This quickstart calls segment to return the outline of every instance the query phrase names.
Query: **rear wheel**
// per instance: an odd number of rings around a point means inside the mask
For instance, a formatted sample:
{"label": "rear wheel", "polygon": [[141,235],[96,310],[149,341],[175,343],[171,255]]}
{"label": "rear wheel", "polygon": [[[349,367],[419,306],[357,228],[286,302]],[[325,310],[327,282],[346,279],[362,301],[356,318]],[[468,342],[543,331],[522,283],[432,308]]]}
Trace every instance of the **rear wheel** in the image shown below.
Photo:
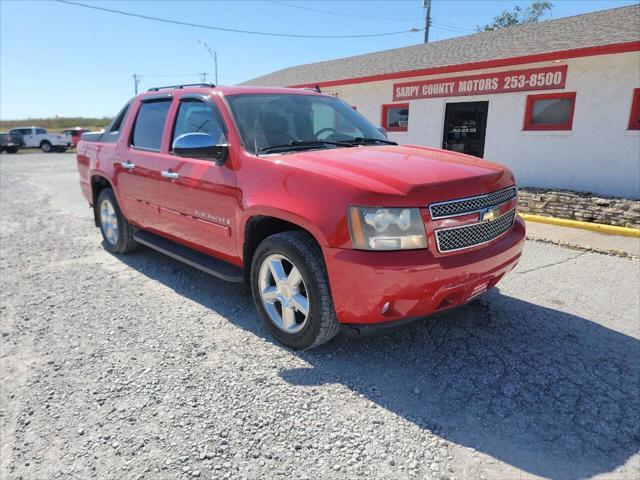
{"label": "rear wheel", "polygon": [[40,149],[45,153],[50,153],[53,149],[52,144],[48,141],[42,141],[40,145]]}
{"label": "rear wheel", "polygon": [[111,252],[123,254],[128,253],[136,249],[139,245],[133,238],[133,228],[123,216],[112,189],[106,188],[101,191],[96,205],[97,213],[102,234],[106,248]]}
{"label": "rear wheel", "polygon": [[318,245],[308,233],[301,231],[293,231],[275,234],[262,242],[258,247],[253,258],[251,269],[251,283],[254,302],[264,324],[274,337],[284,344],[296,349],[306,349],[315,347],[330,340],[339,332],[339,324],[336,318],[322,254]]}
{"label": "rear wheel", "polygon": [[14,154],[18,152],[18,147],[8,147],[7,150],[8,153]]}

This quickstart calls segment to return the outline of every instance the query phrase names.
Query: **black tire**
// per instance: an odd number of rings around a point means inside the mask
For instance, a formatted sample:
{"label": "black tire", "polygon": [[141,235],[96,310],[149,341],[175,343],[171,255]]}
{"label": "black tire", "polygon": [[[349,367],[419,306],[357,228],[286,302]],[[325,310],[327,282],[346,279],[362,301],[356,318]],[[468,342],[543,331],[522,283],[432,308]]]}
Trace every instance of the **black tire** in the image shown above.
{"label": "black tire", "polygon": [[44,140],[46,141],[42,141],[40,145],[40,149],[45,153],[51,153],[53,150],[52,144],[48,141]]}
{"label": "black tire", "polygon": [[[104,241],[103,243],[106,249],[114,253],[125,254],[134,251],[140,246],[133,238],[134,230],[122,213],[120,209],[116,198],[111,188],[105,188],[100,193],[98,200],[94,206],[96,210],[96,215]],[[118,235],[117,240],[114,244],[108,239],[103,226],[101,207],[104,201],[109,201],[114,208],[118,226]]]}
{"label": "black tire", "polygon": [[8,147],[7,150],[8,153],[14,154],[18,152],[18,147]]}
{"label": "black tire", "polygon": [[[295,349],[308,349],[316,347],[330,340],[339,333],[340,325],[336,317],[322,253],[320,248],[311,235],[303,231],[290,231],[273,235],[264,240],[258,247],[253,257],[251,268],[251,287],[254,303],[264,325],[278,341]],[[267,257],[274,254],[283,255],[292,261],[301,273],[309,300],[309,312],[304,327],[298,333],[288,333],[277,327],[271,320],[263,305],[260,294],[259,279],[260,267]]]}

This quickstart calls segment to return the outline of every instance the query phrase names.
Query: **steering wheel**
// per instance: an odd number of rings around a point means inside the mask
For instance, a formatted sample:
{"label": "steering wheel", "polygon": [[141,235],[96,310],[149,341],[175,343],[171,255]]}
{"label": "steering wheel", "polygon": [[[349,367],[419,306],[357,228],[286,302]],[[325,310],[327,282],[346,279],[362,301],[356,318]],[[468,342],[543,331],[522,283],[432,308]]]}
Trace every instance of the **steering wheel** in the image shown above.
{"label": "steering wheel", "polygon": [[316,139],[319,139],[319,135],[325,132],[325,131],[329,131],[333,134],[338,134],[339,132],[335,129],[331,127],[326,127],[319,130],[319,131],[314,134]]}

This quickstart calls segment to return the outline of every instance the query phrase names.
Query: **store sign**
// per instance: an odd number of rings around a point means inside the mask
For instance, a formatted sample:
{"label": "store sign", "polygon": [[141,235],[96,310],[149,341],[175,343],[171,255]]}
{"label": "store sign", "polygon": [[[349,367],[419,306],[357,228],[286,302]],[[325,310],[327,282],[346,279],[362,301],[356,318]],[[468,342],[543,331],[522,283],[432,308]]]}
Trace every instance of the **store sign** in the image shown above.
{"label": "store sign", "polygon": [[393,101],[399,101],[413,99],[503,93],[553,89],[560,89],[565,87],[567,69],[566,65],[481,74],[469,76],[442,78],[431,80],[425,80],[393,84]]}

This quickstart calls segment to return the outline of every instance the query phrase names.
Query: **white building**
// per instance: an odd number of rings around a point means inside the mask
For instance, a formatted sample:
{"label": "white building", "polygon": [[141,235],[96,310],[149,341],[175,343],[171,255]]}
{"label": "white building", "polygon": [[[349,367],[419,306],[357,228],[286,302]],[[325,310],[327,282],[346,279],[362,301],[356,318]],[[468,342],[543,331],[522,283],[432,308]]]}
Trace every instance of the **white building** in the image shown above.
{"label": "white building", "polygon": [[621,8],[461,37],[448,40],[289,68],[246,82],[250,85],[308,87],[316,86],[348,102],[372,122],[387,129],[389,138],[400,143],[440,147],[472,154],[503,163],[512,169],[521,186],[568,189],[629,198],[640,198],[640,5]]}

